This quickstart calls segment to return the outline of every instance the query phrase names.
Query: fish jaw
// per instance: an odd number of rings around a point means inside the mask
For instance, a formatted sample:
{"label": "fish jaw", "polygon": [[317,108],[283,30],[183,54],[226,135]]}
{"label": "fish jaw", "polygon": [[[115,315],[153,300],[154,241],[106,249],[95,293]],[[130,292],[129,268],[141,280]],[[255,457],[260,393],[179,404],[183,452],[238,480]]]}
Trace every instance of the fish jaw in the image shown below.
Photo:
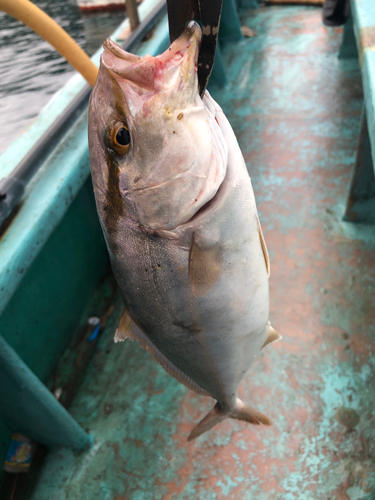
{"label": "fish jaw", "polygon": [[[123,90],[131,112],[135,113],[143,111],[144,114],[153,113],[155,109],[148,109],[152,106],[147,106],[148,98],[154,97],[159,94],[163,94],[163,100],[169,102],[170,108],[184,108],[195,102],[197,83],[197,62],[202,33],[198,24],[192,21],[177,40],[162,54],[155,57],[149,56],[142,57],[128,53],[112,40],[108,39],[103,43],[104,49],[101,59],[101,66],[113,74]],[[151,100],[151,105],[155,105],[155,99]]]}
{"label": "fish jaw", "polygon": [[[113,163],[118,171],[118,194],[113,190],[114,202],[118,203],[119,195],[126,208],[127,215],[136,223],[152,230],[173,230],[190,219],[208,202],[214,197],[226,175],[228,152],[226,141],[214,117],[201,99],[198,92],[197,63],[201,33],[199,26],[191,22],[188,27],[166,52],[156,57],[147,56],[141,57],[127,53],[109,39],[104,44],[105,49],[102,57],[98,80],[91,97],[90,121],[94,126],[90,127],[90,150],[101,150],[101,154],[91,157],[93,176],[102,179],[105,187],[107,177],[111,174]],[[113,125],[123,123],[128,128],[131,140],[128,151],[123,155],[117,154],[108,139],[108,131]]]}

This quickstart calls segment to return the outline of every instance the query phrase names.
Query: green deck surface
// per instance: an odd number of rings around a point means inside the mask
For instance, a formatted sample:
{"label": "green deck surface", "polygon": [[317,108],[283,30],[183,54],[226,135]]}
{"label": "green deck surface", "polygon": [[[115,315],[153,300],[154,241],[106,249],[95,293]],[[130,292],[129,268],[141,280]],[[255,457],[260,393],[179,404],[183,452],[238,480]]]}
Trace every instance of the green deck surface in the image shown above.
{"label": "green deck surface", "polygon": [[252,178],[260,216],[271,259],[271,323],[285,339],[261,352],[240,387],[240,397],[270,417],[275,424],[270,428],[256,427],[229,419],[191,443],[185,441],[191,429],[212,407],[212,399],[195,395],[165,373],[155,360],[136,343],[113,344],[113,334],[122,305],[119,301],[70,410],[81,425],[95,435],[95,444],[89,452],[78,454],[64,448],[48,454],[38,483],[28,500],[190,500],[239,499],[254,500],[365,500],[375,488],[375,287],[375,227],[341,222],[353,167],[363,100],[359,65],[355,59],[338,60],[342,30],[322,27],[320,9],[304,7],[266,7],[242,12],[242,21],[259,35],[225,47],[222,54],[227,68],[228,88],[212,92],[233,125]]}

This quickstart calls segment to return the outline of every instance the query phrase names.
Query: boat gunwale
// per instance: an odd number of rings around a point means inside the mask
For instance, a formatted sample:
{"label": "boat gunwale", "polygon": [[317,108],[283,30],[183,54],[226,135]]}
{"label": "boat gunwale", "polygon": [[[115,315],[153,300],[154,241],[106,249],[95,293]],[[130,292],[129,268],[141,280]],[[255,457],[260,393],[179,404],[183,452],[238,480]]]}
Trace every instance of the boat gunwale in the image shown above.
{"label": "boat gunwale", "polygon": [[[24,195],[13,216],[11,222],[0,235],[0,315],[5,308],[29,268],[54,230],[60,222],[77,194],[90,174],[88,154],[87,125],[87,108],[85,108],[70,129],[53,148],[27,186]],[[75,74],[51,99],[25,133],[13,142],[0,157],[0,180],[13,172],[20,162],[53,124],[58,119],[85,88],[86,82],[79,74]],[[150,40],[140,43],[137,52],[142,51],[146,46],[149,53],[156,55],[168,37],[167,24],[164,19],[162,31],[155,30],[154,36]],[[160,0],[145,0],[139,7],[139,14],[141,22],[160,4]],[[122,43],[121,34],[130,24],[126,18],[110,37],[116,42]],[[101,48],[90,58],[98,66],[103,49]]]}

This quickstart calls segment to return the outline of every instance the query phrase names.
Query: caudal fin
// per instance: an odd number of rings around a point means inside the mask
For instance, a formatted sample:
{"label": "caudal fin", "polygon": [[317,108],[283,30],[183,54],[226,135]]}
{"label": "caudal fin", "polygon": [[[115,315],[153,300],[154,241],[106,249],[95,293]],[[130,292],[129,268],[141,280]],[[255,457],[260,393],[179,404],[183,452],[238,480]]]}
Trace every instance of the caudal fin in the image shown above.
{"label": "caudal fin", "polygon": [[229,416],[228,412],[223,412],[220,407],[219,403],[216,403],[213,409],[200,421],[197,426],[193,429],[188,437],[188,442],[196,438],[209,430],[214,426]]}
{"label": "caudal fin", "polygon": [[238,398],[236,400],[236,407],[234,411],[229,417],[239,420],[245,421],[252,424],[257,425],[263,424],[268,426],[272,425],[272,421],[268,417],[245,404],[243,401]]}
{"label": "caudal fin", "polygon": [[209,430],[218,423],[227,418],[232,418],[250,423],[256,425],[262,424],[270,426],[272,423],[270,419],[261,413],[253,409],[247,405],[237,397],[234,409],[229,412],[226,412],[222,410],[218,402],[214,407],[198,424],[191,432],[188,437],[188,441],[191,441]]}

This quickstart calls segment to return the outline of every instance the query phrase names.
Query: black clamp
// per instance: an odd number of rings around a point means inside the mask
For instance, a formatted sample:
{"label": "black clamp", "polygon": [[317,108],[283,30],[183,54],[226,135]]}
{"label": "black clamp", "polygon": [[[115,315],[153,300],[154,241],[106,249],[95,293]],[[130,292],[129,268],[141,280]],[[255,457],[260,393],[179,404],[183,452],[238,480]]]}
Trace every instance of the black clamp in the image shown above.
{"label": "black clamp", "polygon": [[171,43],[179,37],[184,30],[188,22],[192,20],[198,21],[202,27],[202,39],[198,61],[198,74],[199,92],[202,98],[205,91],[212,71],[219,29],[222,6],[222,0],[167,0],[168,15],[170,39]]}

